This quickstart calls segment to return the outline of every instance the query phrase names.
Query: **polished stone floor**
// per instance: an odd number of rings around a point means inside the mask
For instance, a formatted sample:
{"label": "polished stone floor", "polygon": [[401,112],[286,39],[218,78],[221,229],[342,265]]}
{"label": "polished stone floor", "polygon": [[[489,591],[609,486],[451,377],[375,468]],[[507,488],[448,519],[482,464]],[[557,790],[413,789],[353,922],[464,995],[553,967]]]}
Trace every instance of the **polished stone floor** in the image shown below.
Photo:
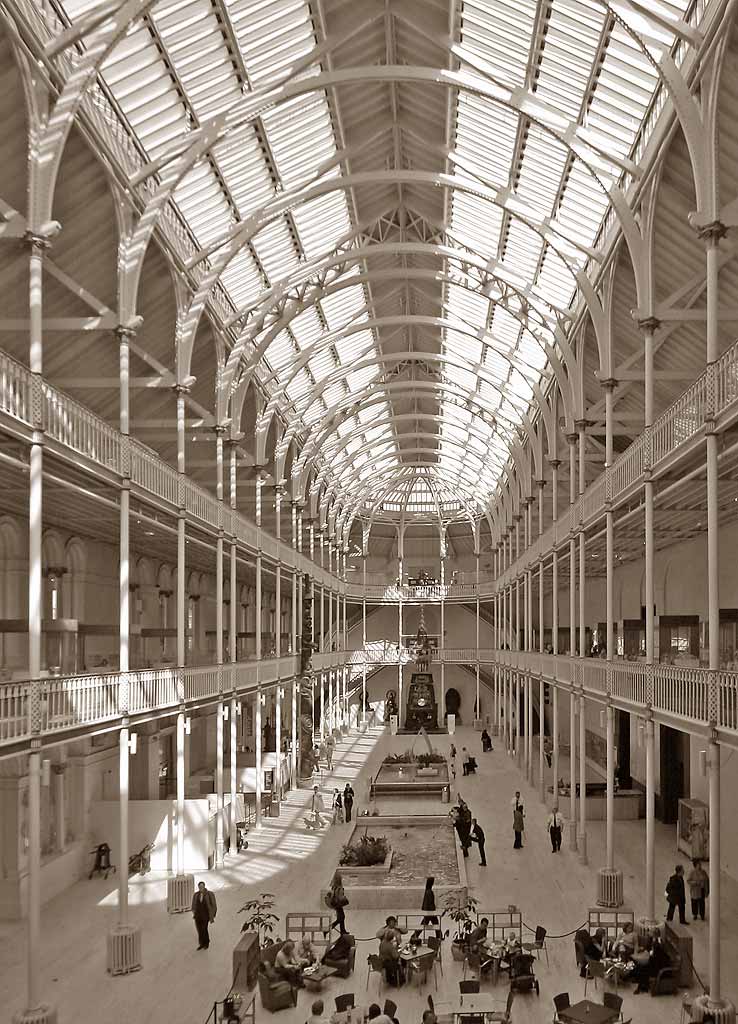
{"label": "polished stone floor", "polygon": [[[240,931],[239,907],[255,893],[266,891],[276,894],[278,912],[319,909],[319,890],[329,882],[340,847],[350,835],[350,825],[336,825],[319,833],[307,831],[301,821],[309,791],[291,793],[281,815],[250,835],[250,850],[229,860],[224,871],[208,873],[207,885],[217,893],[219,909],[208,951],[199,952],[191,915],[166,915],[166,879],[150,875],[130,880],[131,917],[143,932],[143,970],[126,977],[109,978],[106,972],[106,930],[115,921],[117,897],[114,880],[81,882],[43,907],[40,989],[59,1009],[59,1024],[163,1024],[204,1024],[215,1000],[228,991],[231,978],[231,952]],[[530,928],[541,922],[549,930],[549,967],[543,959],[536,967],[542,993],[518,996],[513,1013],[515,1024],[537,1024],[552,1020],[552,995],[568,989],[573,1003],[583,995],[583,982],[576,971],[570,934],[586,919],[587,908],[594,905],[597,869],[604,860],[604,822],[591,822],[588,831],[588,867],[564,846],[560,855],[552,855],[544,825],[546,813],[535,789],[526,785],[517,766],[500,748],[481,756],[478,736],[462,728],[454,741],[476,751],[480,772],[466,779],[459,775],[455,784],[486,831],[488,868],[480,867],[473,853],[469,860],[469,885],[485,907],[503,907],[516,902]],[[391,996],[397,1004],[399,1024],[419,1024],[428,991],[439,1001],[457,994],[462,967],[446,956],[439,984],[378,992],[374,975],[367,995],[366,956],[377,949],[373,936],[384,915],[370,911],[353,912],[349,906],[346,920],[359,941],[356,973],[346,981],[328,981],[324,994],[328,1012],[337,993],[354,992],[358,1003]],[[356,792],[356,810],[366,805],[368,779],[386,753],[407,748],[407,737],[392,738],[379,727],[364,735],[352,734],[338,744],[333,773],[322,781],[327,794],[350,779]],[[23,925],[0,923],[0,1001],[4,1020],[23,1003],[25,973]],[[624,872],[626,904],[639,914],[643,906],[644,822],[618,822],[616,832],[617,862]],[[722,906],[722,968],[726,994],[736,1001],[738,976],[738,884],[724,878]],[[681,997],[635,997],[625,987],[625,1018],[656,1024],[680,1020]],[[674,826],[657,826],[657,893],[676,862]],[[434,798],[401,799],[386,797],[378,801],[380,811],[408,814],[449,809]],[[527,824],[524,849],[513,851],[509,801],[518,788],[526,804]],[[707,924],[693,925],[695,967],[706,983]],[[276,1016],[285,1024],[302,1024],[310,1014],[311,995],[302,991],[295,1011],[282,1011]],[[449,737],[433,736],[434,747],[447,750]],[[257,1006],[258,1021],[272,1016]]]}

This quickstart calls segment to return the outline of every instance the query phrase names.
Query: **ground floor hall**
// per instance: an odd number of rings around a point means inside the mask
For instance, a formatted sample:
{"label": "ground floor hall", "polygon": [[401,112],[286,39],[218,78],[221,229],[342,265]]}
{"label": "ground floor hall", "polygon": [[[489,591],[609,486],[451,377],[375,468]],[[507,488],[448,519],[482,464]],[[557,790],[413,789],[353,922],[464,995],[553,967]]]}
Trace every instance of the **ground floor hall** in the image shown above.
{"label": "ground floor hall", "polygon": [[[203,1024],[231,986],[233,946],[239,941],[243,903],[263,891],[275,894],[279,936],[286,913],[322,909],[320,893],[330,883],[342,847],[356,823],[329,825],[321,831],[307,830],[304,818],[312,790],[291,790],[277,818],[267,818],[249,836],[249,850],[227,856],[225,869],[201,875],[218,899],[218,910],[208,950],[199,950],[191,914],[167,915],[167,877],[156,872],[130,879],[130,916],[143,932],[142,970],[112,979],[106,972],[106,934],[117,918],[116,878],[83,880],[43,906],[40,981],[43,997],[57,1006],[59,1023]],[[545,825],[548,810],[500,744],[483,755],[478,732],[463,728],[454,736],[432,736],[433,748],[446,755],[453,740],[459,751],[465,745],[475,754],[480,770],[466,778],[459,769],[451,797],[462,796],[486,833],[486,867],[481,866],[474,846],[466,862],[469,891],[484,909],[520,908],[525,942],[538,924],[547,928],[547,953],[534,964],[541,991],[518,995],[512,1017],[515,1024],[536,1024],[553,1020],[553,995],[568,991],[573,1004],[584,996],[584,985],[575,962],[573,935],[596,905],[597,870],[605,864],[605,822],[589,822],[586,866],[568,846],[566,828],[562,852],[553,855]],[[357,939],[356,971],[347,979],[330,978],[323,988],[326,1018],[335,1010],[335,996],[354,992],[357,1005],[394,999],[399,1024],[419,1024],[429,993],[436,1001],[457,1000],[464,967],[444,951],[443,972],[398,989],[380,986],[377,974],[367,978],[367,956],[377,951],[376,931],[383,923],[389,908],[370,910],[347,907],[347,926]],[[355,814],[368,807],[369,785],[384,757],[410,748],[412,737],[390,735],[387,727],[377,726],[364,733],[353,731],[339,741],[332,771],[321,778],[326,804],[333,790],[350,781],[356,793]],[[625,906],[641,917],[645,899],[645,822],[632,820],[615,822],[616,863],[624,875]],[[25,974],[25,927],[21,922],[0,924],[0,1004],[8,1015],[22,1007]],[[735,1002],[738,949],[738,883],[724,875],[721,900],[721,946],[724,995]],[[649,1023],[680,1022],[684,988],[676,995],[634,997],[631,986],[621,987],[624,1018]],[[445,815],[449,808],[440,798],[381,796],[375,802],[381,815],[401,815],[412,828],[412,815]],[[658,891],[684,856],[677,853],[675,827],[656,825],[656,874]],[[315,995],[301,989],[296,1007],[270,1014],[256,997],[256,1019],[261,1022],[274,1016],[285,1024],[305,1024]],[[708,923],[692,922],[695,996],[707,978]],[[523,849],[513,850],[511,799],[518,789],[526,809]],[[481,986],[504,1002],[507,986],[503,979]],[[602,1002],[603,982],[596,991],[590,981],[587,996]]]}

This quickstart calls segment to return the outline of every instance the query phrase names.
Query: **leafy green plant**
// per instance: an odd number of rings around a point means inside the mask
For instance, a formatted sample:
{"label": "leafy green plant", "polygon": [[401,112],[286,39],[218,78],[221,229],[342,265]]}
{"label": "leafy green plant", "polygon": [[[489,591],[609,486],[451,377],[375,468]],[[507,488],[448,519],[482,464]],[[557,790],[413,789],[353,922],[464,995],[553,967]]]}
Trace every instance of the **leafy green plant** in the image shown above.
{"label": "leafy green plant", "polygon": [[239,913],[243,912],[249,915],[243,924],[241,930],[243,932],[252,931],[257,933],[260,947],[268,944],[272,941],[271,937],[279,920],[279,916],[273,912],[275,898],[273,894],[267,893],[260,893],[256,898],[248,901],[239,909]]}
{"label": "leafy green plant", "polygon": [[445,763],[445,758],[442,754],[435,752],[421,754],[417,755],[416,760],[420,767],[429,767],[433,765]]}
{"label": "leafy green plant", "polygon": [[366,831],[358,841],[344,845],[340,856],[339,865],[343,867],[368,867],[383,864],[390,850],[389,843],[385,836],[369,836]]}
{"label": "leafy green plant", "polygon": [[467,895],[465,900],[461,892],[451,892],[446,895],[442,913],[449,917],[454,923],[456,927],[456,933],[453,942],[463,942],[472,927],[472,915],[476,913],[477,907],[479,902],[477,898]]}
{"label": "leafy green plant", "polygon": [[398,754],[391,754],[384,758],[384,764],[410,764],[415,760],[411,751],[406,751]]}

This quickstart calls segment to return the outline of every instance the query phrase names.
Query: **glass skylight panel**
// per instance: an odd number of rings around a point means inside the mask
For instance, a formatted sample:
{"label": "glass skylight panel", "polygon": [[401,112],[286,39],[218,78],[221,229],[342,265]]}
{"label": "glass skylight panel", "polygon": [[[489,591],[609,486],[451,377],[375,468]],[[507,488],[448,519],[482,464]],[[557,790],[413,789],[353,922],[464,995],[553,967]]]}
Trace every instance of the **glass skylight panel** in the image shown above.
{"label": "glass skylight panel", "polygon": [[480,56],[490,61],[514,84],[522,84],[525,79],[530,41],[536,14],[536,0],[467,0],[463,6],[462,37],[465,46]]}
{"label": "glass skylight panel", "polygon": [[292,402],[297,402],[307,396],[314,389],[314,384],[305,370],[301,369],[285,388],[287,395]]}
{"label": "glass skylight panel", "polygon": [[335,149],[331,118],[326,99],[323,93],[295,97],[286,103],[265,112],[262,119],[267,134],[277,170],[286,188],[291,189],[315,174],[324,163],[334,155]]}
{"label": "glass skylight panel", "polygon": [[293,211],[293,218],[303,250],[308,258],[330,252],[340,240],[350,234],[351,226],[345,192],[334,192],[304,204]]}
{"label": "glass skylight panel", "polygon": [[272,222],[262,229],[255,237],[253,241],[253,246],[259,260],[270,278],[279,278],[288,274],[298,262],[293,240],[284,217]]}
{"label": "glass skylight panel", "polygon": [[207,161],[200,161],[184,178],[174,193],[174,199],[193,231],[199,243],[203,246],[220,238],[234,219],[233,212],[217,182],[211,166]]}
{"label": "glass skylight panel", "polygon": [[275,194],[274,183],[268,171],[260,145],[253,127],[249,127],[239,130],[235,137],[228,138],[214,148],[213,155],[243,219],[266,203]]}
{"label": "glass skylight panel", "polygon": [[352,394],[356,395],[368,387],[370,383],[378,377],[379,372],[377,367],[365,367],[348,374],[346,378],[348,387]]}
{"label": "glass skylight panel", "polygon": [[225,0],[248,70],[253,87],[259,87],[280,76],[297,60],[308,55],[315,46],[314,32],[308,4],[303,0],[265,0]]}
{"label": "glass skylight panel", "polygon": [[263,289],[264,285],[262,277],[248,249],[242,249],[231,261],[225,270],[221,278],[222,284],[237,306],[242,306],[255,299]]}
{"label": "glass skylight panel", "polygon": [[273,370],[279,374],[291,368],[298,357],[298,352],[292,336],[284,329],[273,339],[266,352],[266,359]]}

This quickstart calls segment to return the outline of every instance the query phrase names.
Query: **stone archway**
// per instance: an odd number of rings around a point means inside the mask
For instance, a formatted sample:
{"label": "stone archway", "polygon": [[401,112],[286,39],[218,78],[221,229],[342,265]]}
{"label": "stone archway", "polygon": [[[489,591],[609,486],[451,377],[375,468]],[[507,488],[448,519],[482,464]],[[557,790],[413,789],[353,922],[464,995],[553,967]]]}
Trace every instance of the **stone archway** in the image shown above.
{"label": "stone archway", "polygon": [[460,693],[456,688],[450,687],[445,694],[445,716],[452,714],[456,716],[456,725],[461,724],[461,718],[460,711],[462,700]]}

